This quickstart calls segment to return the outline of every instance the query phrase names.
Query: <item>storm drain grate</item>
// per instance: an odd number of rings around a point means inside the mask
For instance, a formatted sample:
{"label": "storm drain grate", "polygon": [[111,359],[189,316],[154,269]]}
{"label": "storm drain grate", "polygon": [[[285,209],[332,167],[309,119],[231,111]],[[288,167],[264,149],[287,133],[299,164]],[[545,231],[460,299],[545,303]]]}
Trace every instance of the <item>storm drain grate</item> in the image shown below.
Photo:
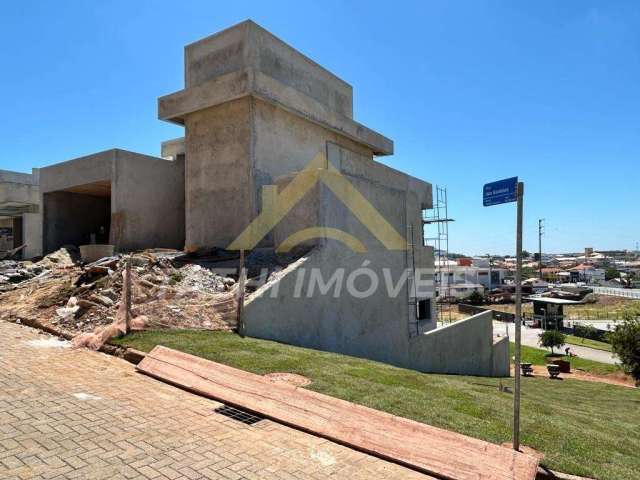
{"label": "storm drain grate", "polygon": [[217,413],[223,415],[236,421],[243,423],[247,425],[253,425],[259,422],[265,418],[227,405],[224,405],[213,410]]}

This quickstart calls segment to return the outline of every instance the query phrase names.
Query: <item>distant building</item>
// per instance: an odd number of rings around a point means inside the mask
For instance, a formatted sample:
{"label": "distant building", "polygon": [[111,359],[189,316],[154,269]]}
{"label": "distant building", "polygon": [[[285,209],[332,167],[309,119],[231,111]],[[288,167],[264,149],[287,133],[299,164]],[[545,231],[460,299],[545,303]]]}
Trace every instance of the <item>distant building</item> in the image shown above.
{"label": "distant building", "polygon": [[538,278],[530,278],[523,281],[523,286],[530,286],[533,293],[541,293],[549,289],[549,283],[545,281]]}
{"label": "distant building", "polygon": [[562,271],[562,269],[555,267],[543,267],[542,270],[542,277],[545,281],[550,282],[557,282],[561,280],[559,275]]}
{"label": "distant building", "polygon": [[601,268],[597,268],[593,265],[589,264],[581,264],[569,269],[571,276],[571,281],[576,281],[588,283],[599,283],[605,281],[605,270]]}
{"label": "distant building", "polygon": [[452,284],[448,286],[441,287],[440,285],[437,285],[436,289],[438,297],[453,297],[459,299],[463,299],[469,297],[473,292],[477,292],[483,295],[485,290],[484,286],[476,283],[462,283],[458,284]]}
{"label": "distant building", "polygon": [[482,294],[486,290],[490,290],[504,284],[505,277],[508,275],[508,270],[503,268],[492,266],[487,258],[475,258],[473,259],[460,259],[456,262],[448,260],[440,262],[436,261],[436,290],[439,296],[452,296],[458,298],[465,298],[475,291],[477,291]]}

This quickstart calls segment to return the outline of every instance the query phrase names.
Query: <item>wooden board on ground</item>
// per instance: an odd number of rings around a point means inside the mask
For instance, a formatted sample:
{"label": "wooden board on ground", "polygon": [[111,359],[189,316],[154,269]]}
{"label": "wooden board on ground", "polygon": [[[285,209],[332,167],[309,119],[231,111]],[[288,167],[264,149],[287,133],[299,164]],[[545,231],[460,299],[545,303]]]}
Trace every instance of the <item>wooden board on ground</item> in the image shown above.
{"label": "wooden board on ground", "polygon": [[272,383],[260,376],[157,345],[136,368],[141,372],[196,393],[257,414],[292,427],[399,464],[441,479],[533,480],[536,475],[538,460],[532,456],[477,439],[403,418],[290,385]]}

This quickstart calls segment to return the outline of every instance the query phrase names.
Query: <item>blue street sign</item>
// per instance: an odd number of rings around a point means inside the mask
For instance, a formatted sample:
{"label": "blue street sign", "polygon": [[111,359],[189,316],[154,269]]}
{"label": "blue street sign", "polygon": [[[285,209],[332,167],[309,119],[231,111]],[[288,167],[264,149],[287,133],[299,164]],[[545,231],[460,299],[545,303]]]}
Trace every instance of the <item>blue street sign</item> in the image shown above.
{"label": "blue street sign", "polygon": [[490,206],[517,201],[517,193],[518,177],[514,177],[490,183],[484,185],[483,192],[483,206]]}

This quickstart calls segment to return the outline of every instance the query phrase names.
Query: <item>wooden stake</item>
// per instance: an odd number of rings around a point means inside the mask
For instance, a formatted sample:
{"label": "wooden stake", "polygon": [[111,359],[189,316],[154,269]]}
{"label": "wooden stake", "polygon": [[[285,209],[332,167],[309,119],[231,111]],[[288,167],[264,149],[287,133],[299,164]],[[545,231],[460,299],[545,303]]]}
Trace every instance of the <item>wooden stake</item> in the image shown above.
{"label": "wooden stake", "polygon": [[244,254],[244,250],[240,250],[239,274],[238,279],[239,285],[238,292],[237,315],[236,319],[237,321],[237,326],[239,335],[244,336],[244,325],[242,319],[242,312],[244,303],[245,285],[245,273]]}
{"label": "wooden stake", "polygon": [[130,333],[131,313],[131,291],[132,287],[131,272],[131,256],[129,256],[126,261],[125,268],[125,286],[124,284],[125,292],[125,330],[126,334]]}

